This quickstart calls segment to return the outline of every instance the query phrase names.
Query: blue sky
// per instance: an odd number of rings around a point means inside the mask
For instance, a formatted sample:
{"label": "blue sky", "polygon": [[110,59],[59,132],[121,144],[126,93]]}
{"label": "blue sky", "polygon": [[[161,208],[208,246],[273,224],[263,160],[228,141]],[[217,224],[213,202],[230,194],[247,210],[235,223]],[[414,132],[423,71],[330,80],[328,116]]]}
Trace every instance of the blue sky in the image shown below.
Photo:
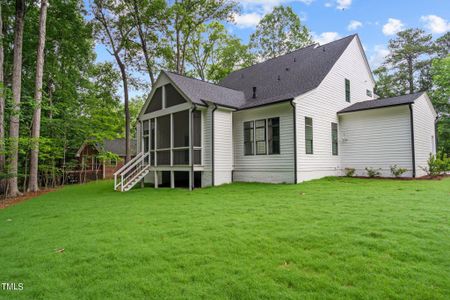
{"label": "blue sky", "polygon": [[[296,13],[300,16],[301,22],[309,28],[313,35],[314,39],[322,44],[358,32],[372,68],[377,67],[382,61],[387,52],[386,48],[388,40],[394,37],[396,32],[405,28],[416,27],[421,28],[430,33],[436,38],[450,30],[450,0],[321,0],[240,0],[241,13],[235,17],[235,24],[228,24],[227,27],[230,32],[246,42],[261,17],[272,10],[274,6],[281,4],[291,6]],[[97,61],[112,60],[111,56],[106,52],[102,46],[97,46]],[[137,95],[140,91],[132,91],[132,95]]]}

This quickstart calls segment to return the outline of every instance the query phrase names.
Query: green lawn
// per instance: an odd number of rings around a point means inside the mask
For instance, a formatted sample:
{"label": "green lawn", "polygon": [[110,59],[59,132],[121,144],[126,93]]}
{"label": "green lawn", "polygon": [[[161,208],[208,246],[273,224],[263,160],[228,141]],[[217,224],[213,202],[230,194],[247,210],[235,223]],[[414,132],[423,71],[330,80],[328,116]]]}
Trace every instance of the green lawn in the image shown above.
{"label": "green lawn", "polygon": [[[0,298],[88,299],[107,298],[115,299],[136,298],[175,299],[262,299],[349,298],[384,299],[388,298],[417,299],[448,299],[450,292],[450,178],[442,181],[406,181],[328,178],[295,185],[235,184],[220,187],[200,189],[194,191],[144,188],[122,193],[112,191],[112,182],[102,182],[66,188],[0,211],[0,282],[23,282],[24,291],[7,292],[0,290]],[[64,253],[55,252],[63,247]]]}

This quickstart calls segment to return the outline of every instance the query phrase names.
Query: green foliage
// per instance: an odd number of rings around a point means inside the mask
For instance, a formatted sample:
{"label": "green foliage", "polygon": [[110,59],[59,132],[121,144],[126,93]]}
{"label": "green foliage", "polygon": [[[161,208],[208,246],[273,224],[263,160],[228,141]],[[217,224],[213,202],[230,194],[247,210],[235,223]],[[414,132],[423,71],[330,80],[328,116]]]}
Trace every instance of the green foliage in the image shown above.
{"label": "green foliage", "polygon": [[282,5],[275,7],[271,13],[265,15],[258,24],[256,30],[250,37],[250,46],[256,53],[259,59],[264,60],[276,57],[287,53],[302,47],[312,44],[312,41],[310,33],[307,27],[301,24],[299,16],[293,11],[291,7]]}
{"label": "green foliage", "polygon": [[114,192],[110,181],[70,186],[0,211],[2,251],[0,262],[2,276],[26,283],[23,291],[2,291],[2,298],[43,299],[162,299],[393,299],[447,299],[450,287],[448,220],[450,179],[410,181],[344,178],[328,178],[291,185],[239,183],[197,190],[138,188],[126,193]]}
{"label": "green foliage", "polygon": [[450,170],[450,159],[446,154],[442,152],[439,152],[435,155],[434,155],[430,153],[429,157],[427,161],[427,167],[420,166],[420,167],[423,171],[427,173],[428,176],[433,177],[440,175]]}
{"label": "green foliage", "polygon": [[381,174],[381,168],[377,169],[370,167],[366,167],[365,169],[367,173],[367,174],[370,178],[379,177]]}
{"label": "green foliage", "polygon": [[345,176],[348,177],[353,177],[355,174],[355,170],[356,172],[355,168],[346,168],[344,169],[345,173]]}
{"label": "green foliage", "polygon": [[392,165],[391,167],[390,165],[390,170],[392,175],[397,178],[399,177],[407,171],[407,169],[405,168],[399,167],[396,165]]}

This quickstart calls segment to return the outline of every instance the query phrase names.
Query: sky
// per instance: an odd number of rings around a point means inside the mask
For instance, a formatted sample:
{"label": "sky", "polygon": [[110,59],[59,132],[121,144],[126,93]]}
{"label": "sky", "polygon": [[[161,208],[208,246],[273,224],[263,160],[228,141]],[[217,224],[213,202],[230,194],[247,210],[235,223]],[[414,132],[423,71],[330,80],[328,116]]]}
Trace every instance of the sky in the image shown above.
{"label": "sky", "polygon": [[[272,10],[274,6],[281,5],[291,6],[296,14],[300,17],[301,23],[309,28],[315,41],[324,44],[357,32],[361,40],[372,69],[378,67],[387,53],[387,44],[390,39],[395,37],[395,33],[403,29],[412,27],[424,29],[427,33],[431,33],[435,39],[450,30],[450,0],[307,0],[240,0],[241,12],[235,16],[235,24],[226,24],[227,29],[234,35],[240,38],[246,43],[261,18]],[[96,48],[97,61],[114,60],[99,44]],[[138,95],[140,91],[131,91],[131,95]]]}

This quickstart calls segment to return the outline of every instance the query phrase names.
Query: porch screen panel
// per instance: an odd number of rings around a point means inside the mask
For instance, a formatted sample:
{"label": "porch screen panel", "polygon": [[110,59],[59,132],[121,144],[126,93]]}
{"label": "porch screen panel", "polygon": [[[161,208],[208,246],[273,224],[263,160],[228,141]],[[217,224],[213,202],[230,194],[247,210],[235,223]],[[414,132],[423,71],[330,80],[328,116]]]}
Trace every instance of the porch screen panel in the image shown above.
{"label": "porch screen panel", "polygon": [[196,147],[201,147],[201,112],[199,111],[194,111],[193,116],[193,145]]}
{"label": "porch screen panel", "polygon": [[166,151],[158,151],[157,154],[157,165],[159,166],[170,165],[170,150]]}
{"label": "porch screen panel", "polygon": [[174,136],[174,147],[188,147],[189,145],[189,111],[187,110],[185,111],[178,112],[173,114],[173,124],[174,128],[173,132]]}
{"label": "porch screen panel", "polygon": [[158,87],[160,88],[157,88],[145,112],[145,113],[149,113],[157,111],[162,109],[162,87]]}
{"label": "porch screen panel", "polygon": [[189,165],[189,149],[185,150],[184,149],[180,150],[174,150],[173,153],[173,161],[174,165]]}
{"label": "porch screen panel", "polygon": [[166,102],[166,107],[169,107],[185,103],[186,102],[184,98],[171,84],[167,84],[166,86],[165,84]]}
{"label": "porch screen panel", "polygon": [[158,117],[157,120],[157,148],[160,149],[165,149],[170,148],[170,115],[165,115],[167,116]]}

